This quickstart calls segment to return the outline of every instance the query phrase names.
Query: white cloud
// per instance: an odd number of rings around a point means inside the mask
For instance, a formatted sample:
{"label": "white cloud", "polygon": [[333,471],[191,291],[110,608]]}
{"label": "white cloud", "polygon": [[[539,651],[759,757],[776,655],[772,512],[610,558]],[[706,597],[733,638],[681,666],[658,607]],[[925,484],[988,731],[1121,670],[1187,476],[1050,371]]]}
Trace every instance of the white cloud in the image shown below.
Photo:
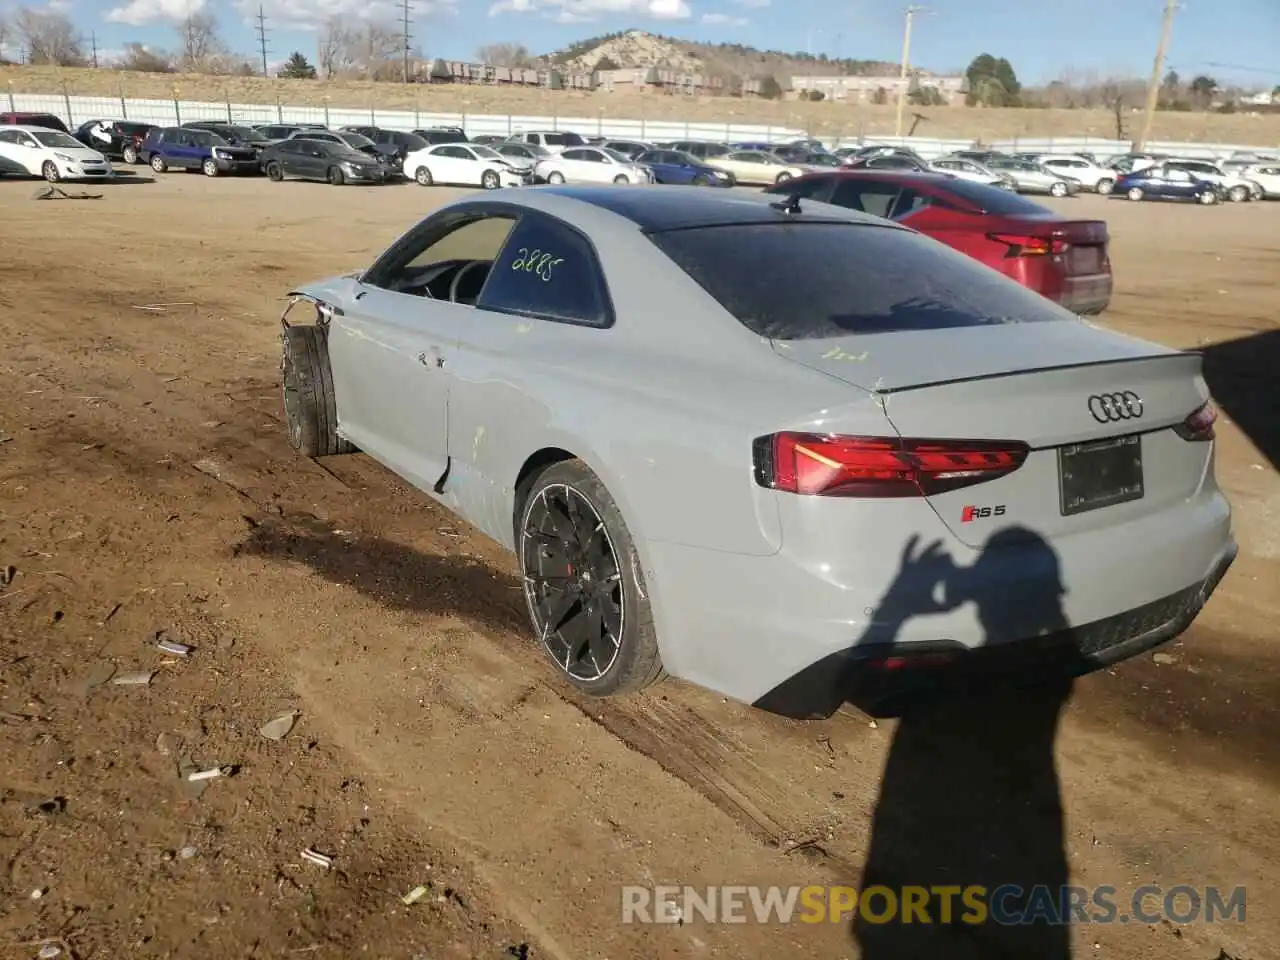
{"label": "white cloud", "polygon": [[206,0],[129,0],[128,4],[112,9],[106,14],[105,19],[111,22],[128,24],[136,26],[156,21],[178,21],[204,10]]}
{"label": "white cloud", "polygon": [[770,5],[771,0],[732,0],[732,2],[744,7],[752,9],[759,9]]}
{"label": "white cloud", "polygon": [[699,21],[706,25],[718,25],[741,26],[747,25],[749,21],[746,17],[735,16],[719,13],[703,14]]}
{"label": "white cloud", "polygon": [[[264,0],[263,9],[269,30],[274,26],[314,31],[333,17],[349,22],[399,23],[402,16],[402,7],[399,0]],[[458,0],[410,0],[411,23],[421,23],[427,19],[456,14]],[[246,23],[254,24],[259,11],[259,0],[235,0],[235,4]]]}
{"label": "white cloud", "polygon": [[491,17],[506,12],[528,13],[538,12],[559,23],[577,23],[595,20],[604,15],[625,15],[656,20],[683,20],[692,17],[692,12],[685,0],[500,0],[489,8]]}

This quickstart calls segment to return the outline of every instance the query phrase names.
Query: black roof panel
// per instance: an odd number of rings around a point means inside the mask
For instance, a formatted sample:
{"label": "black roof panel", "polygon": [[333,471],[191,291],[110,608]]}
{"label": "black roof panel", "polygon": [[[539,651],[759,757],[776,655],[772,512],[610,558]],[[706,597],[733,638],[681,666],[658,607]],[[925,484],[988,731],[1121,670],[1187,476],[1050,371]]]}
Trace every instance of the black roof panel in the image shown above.
{"label": "black roof panel", "polygon": [[[561,196],[600,207],[634,222],[642,231],[651,232],[706,226],[792,221],[797,218],[771,206],[779,200],[779,196],[695,186],[628,186],[610,185],[594,186],[549,185],[522,188]],[[850,222],[884,226],[886,222],[879,218],[828,205],[802,200],[800,219],[806,222]]]}

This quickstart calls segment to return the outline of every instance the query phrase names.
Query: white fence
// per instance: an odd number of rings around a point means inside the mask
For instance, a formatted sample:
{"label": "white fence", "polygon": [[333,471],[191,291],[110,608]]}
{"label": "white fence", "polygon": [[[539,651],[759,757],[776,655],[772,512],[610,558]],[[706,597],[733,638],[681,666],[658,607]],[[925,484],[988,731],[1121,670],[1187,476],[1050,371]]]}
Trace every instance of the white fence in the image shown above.
{"label": "white fence", "polygon": [[[403,130],[442,125],[461,126],[471,135],[506,135],[529,129],[564,129],[583,134],[653,142],[671,140],[770,141],[805,137],[804,130],[778,126],[701,122],[624,120],[601,117],[487,115],[301,106],[274,104],[242,104],[194,101],[8,93],[8,110],[52,113],[64,119],[72,129],[89,120],[102,118],[125,119],[161,125],[176,125],[197,120],[218,120],[249,123],[322,123],[327,126],[368,125]],[[989,143],[986,147],[1013,152],[1064,153],[1083,151],[1104,155],[1128,152],[1129,142],[1087,137],[1013,139]],[[1280,146],[1181,142],[1150,142],[1148,150],[1191,157],[1224,159],[1238,152],[1280,153]],[[976,146],[976,140],[909,137],[852,137],[825,140],[831,147],[867,142],[908,145],[927,158]]]}

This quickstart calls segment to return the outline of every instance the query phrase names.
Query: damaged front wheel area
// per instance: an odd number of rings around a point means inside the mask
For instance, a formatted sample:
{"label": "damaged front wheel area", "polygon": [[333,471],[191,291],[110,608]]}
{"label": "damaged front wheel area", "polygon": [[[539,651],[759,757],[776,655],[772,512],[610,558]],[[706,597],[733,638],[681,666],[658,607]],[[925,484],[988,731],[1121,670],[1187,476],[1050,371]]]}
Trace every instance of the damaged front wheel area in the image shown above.
{"label": "damaged front wheel area", "polygon": [[[338,435],[337,424],[336,399],[327,347],[327,329],[325,324],[293,326],[287,323],[288,309],[282,320],[282,389],[283,411],[290,443],[302,455],[313,458],[356,452],[356,447]],[[318,319],[325,319],[317,306]]]}

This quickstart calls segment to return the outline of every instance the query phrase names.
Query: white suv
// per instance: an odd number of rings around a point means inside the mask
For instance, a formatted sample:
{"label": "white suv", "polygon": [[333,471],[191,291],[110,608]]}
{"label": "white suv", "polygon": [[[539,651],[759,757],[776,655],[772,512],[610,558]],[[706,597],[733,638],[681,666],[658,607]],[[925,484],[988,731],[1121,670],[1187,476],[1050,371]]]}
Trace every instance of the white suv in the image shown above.
{"label": "white suv", "polygon": [[1118,175],[1114,169],[1104,167],[1078,156],[1058,155],[1043,155],[1036,158],[1038,163],[1057,174],[1069,177],[1080,182],[1084,188],[1094,191],[1103,196],[1109,195],[1113,189]]}

